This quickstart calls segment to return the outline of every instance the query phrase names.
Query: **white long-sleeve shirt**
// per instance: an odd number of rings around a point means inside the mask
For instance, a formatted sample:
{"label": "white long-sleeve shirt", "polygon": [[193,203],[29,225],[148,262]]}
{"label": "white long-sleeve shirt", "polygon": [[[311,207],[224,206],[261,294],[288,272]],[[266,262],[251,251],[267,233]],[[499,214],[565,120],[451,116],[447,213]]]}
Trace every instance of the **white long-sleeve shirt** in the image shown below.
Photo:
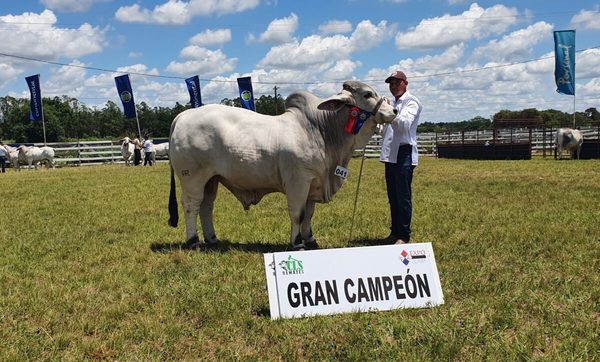
{"label": "white long-sleeve shirt", "polygon": [[422,105],[418,98],[407,91],[393,103],[393,107],[399,112],[391,123],[385,125],[383,134],[383,138],[380,157],[380,161],[384,162],[397,163],[397,158],[398,150],[400,146],[409,144],[412,145],[412,165],[416,166],[418,162],[417,135],[417,127],[422,109]]}

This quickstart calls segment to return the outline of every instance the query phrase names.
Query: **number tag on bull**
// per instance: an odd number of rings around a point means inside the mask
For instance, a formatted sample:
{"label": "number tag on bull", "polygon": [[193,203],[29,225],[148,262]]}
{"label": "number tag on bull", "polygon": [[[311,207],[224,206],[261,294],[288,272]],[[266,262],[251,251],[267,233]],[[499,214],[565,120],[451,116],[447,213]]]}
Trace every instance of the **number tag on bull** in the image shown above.
{"label": "number tag on bull", "polygon": [[347,179],[348,175],[348,170],[342,166],[340,166],[338,165],[335,170],[335,175],[345,180]]}

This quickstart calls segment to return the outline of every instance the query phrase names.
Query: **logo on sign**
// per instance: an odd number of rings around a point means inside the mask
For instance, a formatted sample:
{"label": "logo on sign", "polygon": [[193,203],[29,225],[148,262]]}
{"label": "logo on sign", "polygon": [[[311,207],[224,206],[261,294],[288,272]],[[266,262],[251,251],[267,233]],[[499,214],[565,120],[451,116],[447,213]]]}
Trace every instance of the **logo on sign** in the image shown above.
{"label": "logo on sign", "polygon": [[426,259],[426,254],[425,250],[411,250],[410,253],[405,250],[402,250],[401,254],[402,263],[407,266],[411,261],[414,262],[422,261]]}
{"label": "logo on sign", "polygon": [[241,93],[242,100],[243,99],[245,101],[249,101],[251,98],[251,92],[246,90]]}
{"label": "logo on sign", "polygon": [[132,99],[131,94],[129,91],[123,91],[121,94],[121,100],[124,102],[128,102]]}
{"label": "logo on sign", "polygon": [[279,265],[283,270],[283,275],[299,274],[303,274],[304,273],[303,269],[303,265],[301,260],[294,258],[290,255],[289,255],[287,259],[280,262]]}

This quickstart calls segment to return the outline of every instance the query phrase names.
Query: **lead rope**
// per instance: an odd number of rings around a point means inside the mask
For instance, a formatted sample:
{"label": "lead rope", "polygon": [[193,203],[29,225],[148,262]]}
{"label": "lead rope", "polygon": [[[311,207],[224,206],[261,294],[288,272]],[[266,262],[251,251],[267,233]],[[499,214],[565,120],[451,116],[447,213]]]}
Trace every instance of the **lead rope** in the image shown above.
{"label": "lead rope", "polygon": [[358,177],[357,187],[356,189],[354,202],[352,215],[350,231],[348,241],[352,241],[352,236],[354,225],[355,215],[358,196],[360,186],[363,167],[364,159],[365,161],[366,148],[367,144],[363,147],[361,160],[359,172]]}

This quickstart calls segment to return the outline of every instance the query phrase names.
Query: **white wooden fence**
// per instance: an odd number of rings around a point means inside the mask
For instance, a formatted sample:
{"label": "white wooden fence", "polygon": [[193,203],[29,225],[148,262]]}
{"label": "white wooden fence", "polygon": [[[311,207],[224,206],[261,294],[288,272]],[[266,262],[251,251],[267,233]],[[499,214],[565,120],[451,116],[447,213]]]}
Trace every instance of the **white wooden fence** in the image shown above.
{"label": "white wooden fence", "polygon": [[[551,156],[553,151],[552,146],[556,129],[513,129],[507,129],[497,130],[495,136],[493,130],[443,133],[418,133],[417,140],[420,155],[436,156],[436,143],[446,143],[503,142],[528,142],[531,136],[532,154]],[[59,166],[73,166],[94,165],[110,163],[125,163],[120,152],[121,141],[90,141],[50,143],[46,144],[55,149],[55,163]],[[365,147],[365,157],[379,157],[381,146],[382,136],[375,134]],[[600,126],[598,127],[582,127],[581,130],[585,140],[600,139]],[[353,156],[358,157],[362,155],[362,150],[356,150]],[[166,139],[155,140],[155,144],[166,141]],[[44,146],[40,142],[34,146]]]}
{"label": "white wooden fence", "polygon": [[[60,166],[77,166],[94,165],[116,163],[125,163],[121,153],[121,141],[107,141],[91,141],[69,142],[63,142],[47,143],[47,146],[52,147],[55,152],[55,165]],[[32,145],[40,147],[45,145],[44,143],[35,143]],[[155,142],[156,145],[161,142]]]}

